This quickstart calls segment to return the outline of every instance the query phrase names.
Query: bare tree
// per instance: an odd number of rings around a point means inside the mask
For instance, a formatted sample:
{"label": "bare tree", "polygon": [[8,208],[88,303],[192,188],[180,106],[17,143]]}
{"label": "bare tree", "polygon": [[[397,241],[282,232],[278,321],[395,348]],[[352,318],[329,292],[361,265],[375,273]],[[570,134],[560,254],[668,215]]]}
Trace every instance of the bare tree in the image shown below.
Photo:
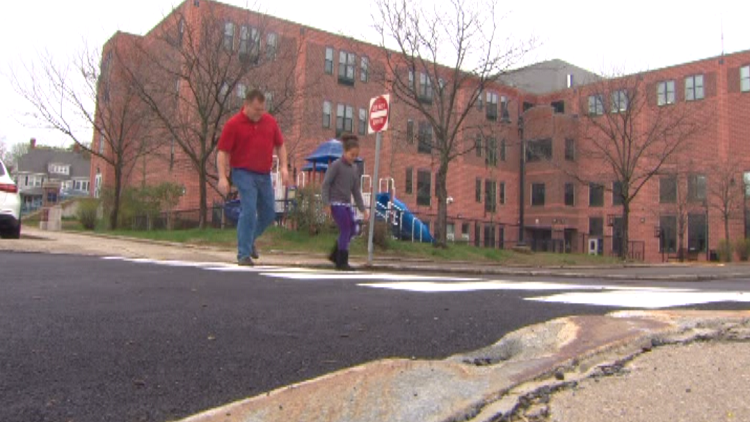
{"label": "bare tree", "polygon": [[[149,116],[131,82],[123,72],[123,63],[133,66],[128,56],[121,58],[109,52],[102,57],[98,51],[85,47],[72,60],[59,65],[49,53],[41,53],[33,63],[11,70],[11,80],[16,91],[27,101],[32,110],[27,116],[34,123],[63,134],[85,151],[101,159],[113,169],[114,176],[112,209],[109,217],[111,229],[117,228],[121,196],[124,185],[139,158],[149,154],[156,147],[148,136]],[[90,138],[93,128],[94,142]]]}
{"label": "bare tree", "polygon": [[148,69],[131,69],[130,76],[135,82],[140,96],[158,121],[159,131],[178,145],[195,171],[199,181],[200,201],[200,224],[203,228],[207,221],[209,189],[217,189],[216,150],[224,123],[241,108],[246,91],[254,87],[268,92],[267,104],[282,126],[290,123],[293,117],[295,97],[302,91],[296,87],[295,70],[296,60],[302,44],[273,31],[269,17],[248,10],[240,22],[233,23],[226,18],[226,6],[208,1],[199,16],[189,16],[181,9],[176,9],[158,30],[144,38],[135,40],[130,48],[149,64]]}
{"label": "bare tree", "polygon": [[744,198],[743,193],[744,190],[743,185],[741,167],[737,160],[731,159],[726,162],[722,163],[715,167],[714,171],[710,176],[708,191],[710,207],[714,209],[720,213],[724,227],[724,238],[728,243],[730,240],[729,222],[734,218],[737,213],[741,212]]}
{"label": "bare tree", "polygon": [[[674,89],[671,94],[665,93],[666,102],[661,106],[657,104],[657,89],[655,85],[647,84],[641,74],[609,79],[593,84],[579,92],[581,109],[579,155],[595,163],[603,163],[607,168],[604,172],[617,183],[623,212],[623,233],[620,250],[624,258],[629,257],[629,218],[633,202],[645,186],[668,164],[676,161],[678,157],[702,131],[707,118],[707,112],[700,102],[675,104]],[[571,174],[583,184],[601,183],[602,173],[592,174],[586,167],[579,167]]]}
{"label": "bare tree", "polygon": [[[448,7],[416,3],[406,0],[377,0],[378,14],[374,19],[386,60],[386,87],[398,101],[424,118],[431,127],[430,136],[420,135],[421,149],[429,149],[437,163],[436,190],[438,214],[435,228],[436,246],[446,247],[447,207],[447,180],[451,162],[474,149],[474,142],[466,142],[467,120],[485,89],[498,83],[501,76],[528,51],[528,45],[515,45],[501,38],[496,16],[498,0],[452,0]],[[390,47],[395,49],[396,54],[391,54]],[[450,64],[444,66],[441,61]]]}

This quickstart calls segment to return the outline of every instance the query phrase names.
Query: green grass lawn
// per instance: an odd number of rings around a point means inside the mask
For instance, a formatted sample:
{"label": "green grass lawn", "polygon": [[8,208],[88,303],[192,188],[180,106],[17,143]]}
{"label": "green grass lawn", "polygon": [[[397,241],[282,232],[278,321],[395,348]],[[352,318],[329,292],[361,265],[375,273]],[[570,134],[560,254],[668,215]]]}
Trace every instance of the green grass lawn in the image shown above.
{"label": "green grass lawn", "polygon": [[[551,254],[547,253],[523,254],[508,250],[480,248],[466,245],[451,245],[445,249],[439,249],[426,244],[396,241],[390,241],[387,249],[377,249],[377,256],[381,258],[389,256],[393,257],[445,261],[463,261],[501,264],[511,266],[566,266],[611,265],[620,263],[618,259],[577,254]],[[126,230],[110,231],[98,230],[99,233],[161,241],[231,248],[236,247],[236,234],[234,230],[198,229],[192,230],[160,231],[134,231]],[[337,236],[332,233],[321,234],[314,236],[299,232],[273,227],[258,241],[259,248],[266,251],[300,252],[314,254],[323,254],[329,251]],[[365,238],[358,238],[353,242],[351,250],[354,256],[366,256],[367,247]],[[65,228],[69,230],[81,230],[80,226],[70,222]]]}

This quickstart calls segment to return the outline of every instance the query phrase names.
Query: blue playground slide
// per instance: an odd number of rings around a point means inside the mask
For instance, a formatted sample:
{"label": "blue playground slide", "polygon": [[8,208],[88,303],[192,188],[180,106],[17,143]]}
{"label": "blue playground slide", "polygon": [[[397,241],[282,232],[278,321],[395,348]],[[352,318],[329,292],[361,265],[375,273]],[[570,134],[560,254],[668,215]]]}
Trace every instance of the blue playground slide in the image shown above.
{"label": "blue playground slide", "polygon": [[[400,219],[402,219],[401,230],[397,235],[401,240],[411,240],[413,232],[415,242],[420,240],[424,243],[433,243],[434,239],[431,235],[428,227],[412,214],[404,203],[394,198],[392,202],[396,209],[396,212],[400,212]],[[390,197],[390,193],[379,193],[377,196],[377,216],[381,218],[385,215]],[[398,227],[394,229],[398,232]],[[412,227],[415,230],[412,232]]]}

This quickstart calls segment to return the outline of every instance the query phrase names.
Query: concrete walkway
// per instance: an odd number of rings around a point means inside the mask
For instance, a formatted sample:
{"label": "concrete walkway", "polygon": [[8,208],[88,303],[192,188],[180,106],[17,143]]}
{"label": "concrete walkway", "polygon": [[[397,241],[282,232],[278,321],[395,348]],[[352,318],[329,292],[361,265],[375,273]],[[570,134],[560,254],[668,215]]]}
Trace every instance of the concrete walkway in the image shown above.
{"label": "concrete walkway", "polygon": [[[483,263],[449,262],[399,259],[389,257],[376,260],[370,270],[402,272],[533,277],[556,277],[621,281],[699,281],[750,278],[750,265],[744,264],[718,265],[699,264],[630,265],[624,266],[547,268],[527,268],[492,265]],[[176,260],[234,262],[236,258],[235,251],[224,248],[207,247],[111,236],[64,232],[44,232],[34,228],[24,228],[24,238],[19,241],[0,241],[0,250],[31,252],[76,254],[101,256],[116,255],[133,258],[142,258]],[[283,266],[296,266],[316,268],[330,268],[331,264],[324,257],[324,251],[311,251],[307,254],[265,253],[259,263],[264,265]],[[362,260],[354,258],[353,264],[364,265]]]}

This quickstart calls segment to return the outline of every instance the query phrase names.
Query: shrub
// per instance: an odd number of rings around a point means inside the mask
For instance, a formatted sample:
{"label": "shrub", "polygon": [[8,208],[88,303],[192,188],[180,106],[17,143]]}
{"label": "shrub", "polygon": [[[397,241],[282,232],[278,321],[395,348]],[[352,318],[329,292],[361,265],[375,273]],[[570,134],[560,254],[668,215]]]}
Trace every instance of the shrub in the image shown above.
{"label": "shrub", "polygon": [[79,207],[77,212],[77,216],[79,221],[86,230],[94,230],[97,225],[98,218],[99,201],[95,199],[82,199],[79,203]]}
{"label": "shrub", "polygon": [[[389,245],[391,238],[390,228],[389,224],[383,221],[376,221],[373,239],[373,244],[382,250],[388,250],[390,245]],[[367,233],[364,234],[367,235]]]}
{"label": "shrub", "polygon": [[[146,221],[146,228],[151,228],[154,221],[163,213],[171,214],[172,209],[177,205],[182,194],[183,189],[181,185],[165,182],[165,183],[137,188],[127,187],[122,190],[120,197],[120,207],[118,217],[118,227],[122,229],[134,228],[138,218]],[[104,207],[105,215],[110,216],[114,206],[114,189],[108,188],[102,190],[102,200]]]}
{"label": "shrub", "polygon": [[735,251],[740,260],[740,261],[747,262],[750,258],[750,239],[739,239],[735,244]]}
{"label": "shrub", "polygon": [[289,215],[289,219],[292,223],[295,229],[300,232],[305,232],[313,236],[331,229],[331,224],[326,214],[322,200],[321,188],[317,186],[309,186],[297,191],[294,205]]}
{"label": "shrub", "polygon": [[733,249],[731,243],[727,240],[720,240],[718,248],[718,253],[720,261],[725,262],[731,262],[733,255]]}

